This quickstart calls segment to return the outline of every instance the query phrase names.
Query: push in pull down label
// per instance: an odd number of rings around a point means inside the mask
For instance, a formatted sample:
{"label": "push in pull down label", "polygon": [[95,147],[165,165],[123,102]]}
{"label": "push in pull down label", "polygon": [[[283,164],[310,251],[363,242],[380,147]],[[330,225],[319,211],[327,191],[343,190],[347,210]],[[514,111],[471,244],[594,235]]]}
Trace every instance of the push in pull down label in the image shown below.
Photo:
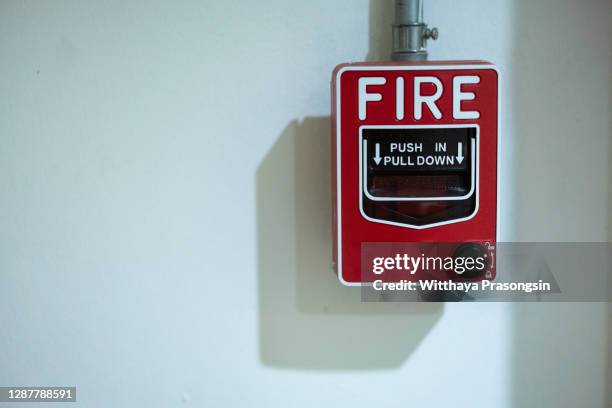
{"label": "push in pull down label", "polygon": [[475,128],[394,128],[366,128],[361,130],[361,154],[362,189],[367,198],[374,201],[415,201],[438,200],[463,200],[469,198],[474,192],[476,181],[476,173],[477,141]]}
{"label": "push in pull down label", "polygon": [[390,129],[366,129],[364,133],[364,139],[368,146],[368,156],[372,159],[368,162],[374,171],[395,170],[399,171],[408,170],[444,171],[451,170],[463,170],[467,168],[467,158],[469,147],[469,140],[467,132],[457,129],[446,132],[434,131],[427,129],[400,130]]}

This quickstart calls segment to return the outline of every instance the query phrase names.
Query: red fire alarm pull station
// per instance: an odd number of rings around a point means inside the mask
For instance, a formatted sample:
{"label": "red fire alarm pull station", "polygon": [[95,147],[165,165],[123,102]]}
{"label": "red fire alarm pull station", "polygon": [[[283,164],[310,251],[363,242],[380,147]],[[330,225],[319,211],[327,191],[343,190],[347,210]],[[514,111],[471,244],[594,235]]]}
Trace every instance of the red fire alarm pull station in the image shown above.
{"label": "red fire alarm pull station", "polygon": [[[443,243],[434,252],[441,257],[482,256],[486,261],[470,278],[493,278],[495,271],[494,257],[497,229],[498,194],[497,190],[499,134],[499,73],[492,64],[479,61],[456,62],[370,63],[342,64],[335,69],[332,82],[333,96],[333,205],[335,241],[335,265],[340,281],[347,285],[358,285],[378,279],[362,253],[364,244],[409,243],[416,257],[432,253],[432,244]],[[374,244],[366,250],[371,258],[387,255],[388,246],[380,245],[381,251],[377,255]],[[461,273],[451,270],[443,278],[468,278]],[[413,273],[402,278],[423,279],[422,275]]]}

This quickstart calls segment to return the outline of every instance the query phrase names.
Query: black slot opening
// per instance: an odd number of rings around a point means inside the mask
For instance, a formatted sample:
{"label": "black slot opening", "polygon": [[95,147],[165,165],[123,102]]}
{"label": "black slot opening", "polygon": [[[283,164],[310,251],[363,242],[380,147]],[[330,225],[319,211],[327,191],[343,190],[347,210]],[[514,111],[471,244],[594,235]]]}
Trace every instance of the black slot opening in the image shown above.
{"label": "black slot opening", "polygon": [[383,220],[420,226],[469,216],[474,212],[476,205],[476,163],[473,154],[476,150],[476,128],[453,128],[407,129],[394,128],[390,129],[363,129],[362,172],[363,210],[368,217]]}

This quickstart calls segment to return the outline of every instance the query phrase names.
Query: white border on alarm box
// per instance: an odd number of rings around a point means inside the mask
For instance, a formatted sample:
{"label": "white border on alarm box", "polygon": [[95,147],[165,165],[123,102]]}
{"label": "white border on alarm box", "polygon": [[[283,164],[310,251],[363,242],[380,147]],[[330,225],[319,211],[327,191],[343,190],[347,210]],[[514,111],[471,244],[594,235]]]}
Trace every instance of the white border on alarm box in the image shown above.
{"label": "white border on alarm box", "polygon": [[387,66],[383,65],[377,66],[347,66],[343,67],[337,71],[335,80],[336,84],[336,177],[337,190],[336,188],[337,236],[337,271],[338,277],[341,283],[346,286],[357,286],[372,285],[359,282],[351,282],[344,280],[342,273],[342,231],[341,224],[342,220],[341,205],[341,151],[340,147],[341,135],[341,94],[340,90],[341,80],[341,75],[347,71],[401,71],[430,70],[492,70],[496,72],[497,76],[498,111],[497,124],[497,172],[496,176],[497,190],[496,241],[499,242],[500,232],[499,233],[500,217],[500,173],[501,167],[500,163],[501,151],[501,74],[498,68],[494,65],[487,63],[482,64],[464,65],[419,65],[407,66],[395,65]]}
{"label": "white border on alarm box", "polygon": [[[408,129],[425,128],[429,129],[436,128],[476,128],[476,144],[478,144],[479,128],[476,124],[463,125],[381,125],[361,126],[359,130],[360,184],[360,188],[367,198],[373,201],[387,202],[406,201],[455,201],[468,199],[473,195],[477,187],[478,179],[477,175],[478,149],[472,140],[470,140],[470,152],[473,159],[470,166],[470,190],[467,194],[460,196],[404,197],[394,197],[390,196],[378,197],[373,195],[368,191],[367,184],[367,140],[363,140],[363,129]],[[401,224],[405,226],[411,224]],[[415,229],[416,227],[411,225]]]}
{"label": "white border on alarm box", "polygon": [[[475,184],[476,204],[473,212],[465,217],[422,225],[416,225],[372,218],[366,214],[363,208],[363,194],[360,194],[359,205],[361,215],[370,222],[379,223],[401,227],[420,230],[450,224],[466,221],[473,218],[477,214],[479,207],[479,150],[479,126],[475,124],[455,124],[451,125],[404,125],[362,126],[360,129],[360,143],[361,141],[362,128],[383,129],[391,129],[395,128],[400,129],[431,128],[476,128],[476,153],[473,157],[474,165],[476,171],[475,180]],[[360,192],[364,192],[363,168],[362,151],[362,147],[360,144],[359,151],[360,158],[359,171]],[[422,201],[427,201],[431,198],[425,197],[418,200]],[[436,200],[435,197],[430,200]]]}

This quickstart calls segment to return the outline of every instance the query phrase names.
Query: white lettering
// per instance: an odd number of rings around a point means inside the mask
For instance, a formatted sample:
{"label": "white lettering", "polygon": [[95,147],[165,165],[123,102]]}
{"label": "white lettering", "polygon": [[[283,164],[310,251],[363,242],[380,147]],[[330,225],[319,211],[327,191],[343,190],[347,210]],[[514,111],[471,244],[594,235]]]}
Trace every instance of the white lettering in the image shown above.
{"label": "white lettering", "polygon": [[[441,119],[442,115],[435,102],[441,97],[443,90],[443,86],[440,80],[435,77],[414,77],[414,115],[416,120],[420,120],[422,117],[422,108],[423,104],[426,104],[433,115],[437,119]],[[434,94],[430,96],[425,96],[421,95],[421,84],[428,83],[432,84],[437,88]]]}
{"label": "white lettering", "polygon": [[465,111],[461,110],[461,101],[475,100],[475,94],[472,92],[462,92],[460,87],[464,84],[478,84],[481,79],[477,76],[458,76],[453,78],[453,115],[454,119],[478,119],[481,114],[477,111]]}
{"label": "white lettering", "polygon": [[367,85],[382,85],[386,84],[386,79],[383,77],[364,77],[359,79],[358,84],[358,103],[359,119],[364,121],[367,117],[366,110],[366,105],[368,101],[377,102],[382,100],[382,94],[378,93],[367,93]]}

